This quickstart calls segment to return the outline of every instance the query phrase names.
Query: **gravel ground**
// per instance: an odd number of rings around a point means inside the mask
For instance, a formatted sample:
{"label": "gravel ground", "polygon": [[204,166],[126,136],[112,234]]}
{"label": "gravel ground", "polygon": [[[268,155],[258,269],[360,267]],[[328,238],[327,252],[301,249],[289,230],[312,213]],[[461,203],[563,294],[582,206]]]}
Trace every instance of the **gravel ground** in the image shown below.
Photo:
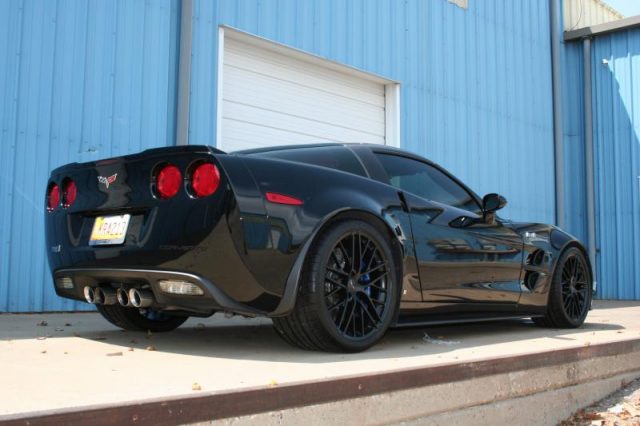
{"label": "gravel ground", "polygon": [[560,423],[560,426],[581,426],[585,425],[602,426],[640,426],[640,379],[636,379],[619,390],[600,401],[588,407],[577,412],[570,418]]}

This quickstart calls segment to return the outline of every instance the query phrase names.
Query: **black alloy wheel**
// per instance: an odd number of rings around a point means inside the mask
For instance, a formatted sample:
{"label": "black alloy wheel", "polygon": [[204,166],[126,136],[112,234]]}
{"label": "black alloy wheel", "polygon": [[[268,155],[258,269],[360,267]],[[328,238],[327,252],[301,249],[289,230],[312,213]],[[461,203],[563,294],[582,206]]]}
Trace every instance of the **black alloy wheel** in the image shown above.
{"label": "black alloy wheel", "polygon": [[367,349],[380,340],[388,328],[398,308],[400,288],[391,246],[392,242],[388,232],[362,220],[345,220],[331,225],[319,235],[307,256],[301,277],[297,299],[293,311],[285,317],[273,318],[275,331],[287,342],[302,349],[338,352],[357,352]]}
{"label": "black alloy wheel", "polygon": [[563,307],[566,315],[573,321],[579,321],[583,314],[588,308],[587,302],[588,298],[587,293],[591,291],[590,286],[587,280],[586,266],[582,257],[574,254],[566,258],[562,270],[561,279]]}
{"label": "black alloy wheel", "polygon": [[325,301],[328,312],[339,333],[347,339],[363,339],[369,336],[382,325],[385,312],[390,309],[390,303],[388,280],[390,276],[387,259],[374,241],[358,230],[345,235],[334,247],[327,265],[324,285]]}
{"label": "black alloy wheel", "polygon": [[544,327],[561,328],[573,328],[581,326],[585,320],[591,305],[592,293],[592,278],[590,266],[583,251],[576,247],[569,247],[561,254],[556,263],[550,286],[546,313],[544,317],[531,318],[536,324]]}

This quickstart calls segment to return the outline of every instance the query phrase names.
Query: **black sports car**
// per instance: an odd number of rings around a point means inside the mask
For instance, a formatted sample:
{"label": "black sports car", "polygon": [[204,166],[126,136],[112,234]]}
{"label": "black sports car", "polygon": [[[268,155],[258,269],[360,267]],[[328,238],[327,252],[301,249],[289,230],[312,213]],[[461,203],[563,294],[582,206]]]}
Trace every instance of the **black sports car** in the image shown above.
{"label": "black sports car", "polygon": [[289,343],[305,349],[335,351],[361,351],[376,343],[389,327],[531,316],[537,325],[556,327],[577,327],[584,323],[592,298],[592,271],[584,246],[573,237],[551,225],[511,222],[495,215],[507,202],[501,195],[489,194],[481,198],[445,170],[420,156],[389,147],[352,144],[323,144],[256,149],[228,154],[208,146],[187,146],[152,149],[133,155],[82,164],[69,164],[52,171],[46,194],[46,245],[56,290],[60,296],[92,303],[109,322],[128,330],[169,331],[179,326],[190,316],[209,316],[216,312],[271,317],[277,333]]}

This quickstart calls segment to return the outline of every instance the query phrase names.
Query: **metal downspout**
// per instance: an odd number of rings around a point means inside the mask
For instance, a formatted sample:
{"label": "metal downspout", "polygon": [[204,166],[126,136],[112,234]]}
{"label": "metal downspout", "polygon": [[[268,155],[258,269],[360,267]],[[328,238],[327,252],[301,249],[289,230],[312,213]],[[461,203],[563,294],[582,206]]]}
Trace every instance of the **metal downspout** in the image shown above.
{"label": "metal downspout", "polygon": [[177,110],[176,141],[176,145],[184,145],[188,144],[189,132],[189,111],[192,44],[192,20],[193,0],[181,0],[180,21],[178,83]]}
{"label": "metal downspout", "polygon": [[596,270],[596,257],[597,253],[596,240],[595,207],[594,164],[593,139],[592,86],[592,77],[591,38],[583,38],[583,81],[584,111],[584,134],[585,166],[587,217],[587,232],[588,252],[594,271],[594,288],[595,290],[597,277]]}
{"label": "metal downspout", "polygon": [[549,0],[550,14],[551,45],[552,63],[552,85],[553,107],[554,152],[556,220],[556,224],[560,227],[565,227],[565,205],[564,182],[564,153],[562,119],[562,111],[560,55],[560,37],[562,26],[560,19],[559,8],[561,4],[558,0]]}

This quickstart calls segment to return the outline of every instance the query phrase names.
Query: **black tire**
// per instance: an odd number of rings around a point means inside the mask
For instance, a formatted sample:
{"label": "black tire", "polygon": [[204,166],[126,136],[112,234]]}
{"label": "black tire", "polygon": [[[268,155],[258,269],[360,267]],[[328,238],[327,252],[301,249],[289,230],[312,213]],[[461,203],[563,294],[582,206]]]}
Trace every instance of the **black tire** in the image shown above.
{"label": "black tire", "polygon": [[112,305],[96,305],[98,312],[108,321],[114,325],[125,330],[134,331],[168,332],[177,328],[185,322],[188,318],[187,316],[171,316],[153,311],[146,311],[156,313],[158,318],[152,319],[142,314],[139,309],[133,308],[126,308],[117,304]]}
{"label": "black tire", "polygon": [[552,277],[552,281],[549,294],[546,315],[543,317],[531,318],[535,324],[542,327],[557,328],[576,328],[581,326],[585,320],[591,305],[592,291],[592,278],[589,264],[583,252],[575,247],[570,247],[562,253],[557,262]]}
{"label": "black tire", "polygon": [[275,331],[288,343],[301,349],[334,352],[357,352],[365,350],[379,341],[387,330],[398,308],[400,287],[398,282],[394,260],[389,241],[385,234],[369,223],[357,220],[345,220],[332,225],[322,233],[314,243],[305,261],[299,285],[297,299],[293,310],[288,316],[273,318]]}

